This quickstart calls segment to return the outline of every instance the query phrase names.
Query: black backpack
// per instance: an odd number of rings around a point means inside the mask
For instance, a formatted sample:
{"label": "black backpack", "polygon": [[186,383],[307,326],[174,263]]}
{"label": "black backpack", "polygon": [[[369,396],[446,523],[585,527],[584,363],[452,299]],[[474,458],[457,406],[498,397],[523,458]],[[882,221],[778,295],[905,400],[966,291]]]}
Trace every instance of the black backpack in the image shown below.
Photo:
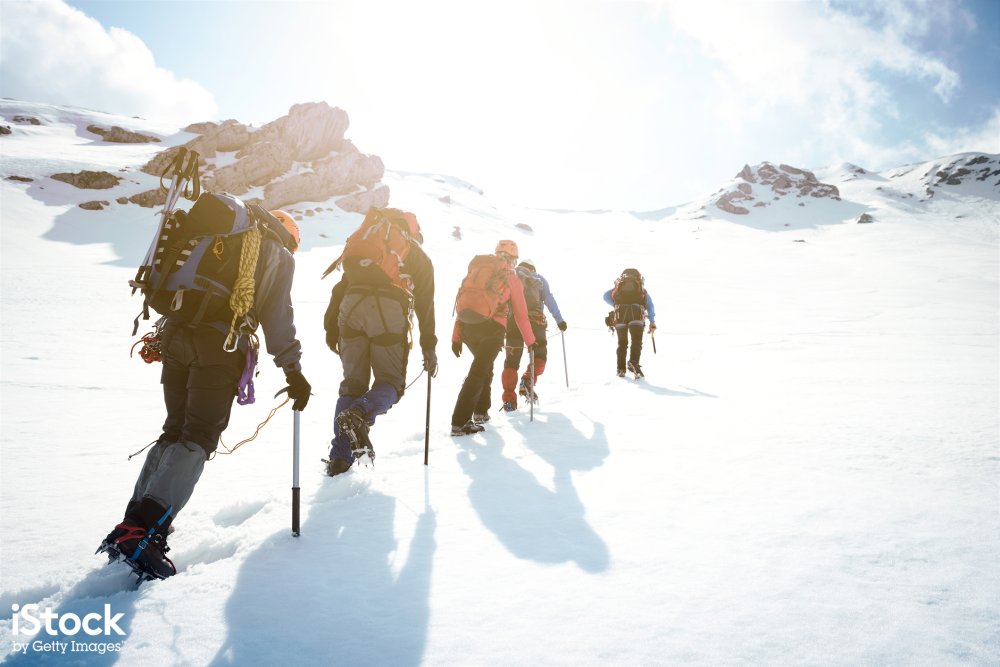
{"label": "black backpack", "polygon": [[189,323],[231,321],[234,314],[230,304],[230,296],[241,272],[253,276],[256,268],[257,251],[248,253],[253,262],[241,262],[245,243],[261,243],[262,237],[270,237],[284,245],[281,223],[261,207],[254,205],[248,206],[235,196],[223,193],[202,193],[189,211],[173,210],[164,223],[152,257],[152,265],[144,276],[142,271],[131,284],[133,288],[141,290],[144,296],[143,312],[139,315],[148,319],[148,307],[171,319]]}
{"label": "black backpack", "polygon": [[612,291],[612,299],[615,305],[645,305],[646,295],[644,287],[644,280],[639,271],[633,268],[626,268],[615,282],[615,286]]}
{"label": "black backpack", "polygon": [[541,280],[533,272],[526,268],[522,267],[516,269],[519,278],[522,284],[527,310],[529,314],[536,314],[542,312],[544,303],[543,296],[543,288]]}

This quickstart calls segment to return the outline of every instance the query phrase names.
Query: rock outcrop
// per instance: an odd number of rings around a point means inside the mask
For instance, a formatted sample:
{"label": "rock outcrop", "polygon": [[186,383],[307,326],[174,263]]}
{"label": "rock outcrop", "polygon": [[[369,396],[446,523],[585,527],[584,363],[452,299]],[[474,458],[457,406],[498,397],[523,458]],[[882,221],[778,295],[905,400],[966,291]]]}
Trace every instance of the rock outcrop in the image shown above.
{"label": "rock outcrop", "polygon": [[118,126],[113,126],[109,129],[105,129],[93,124],[87,127],[87,130],[102,137],[106,141],[116,143],[149,143],[162,141],[157,137],[143,134],[125,129]]}
{"label": "rock outcrop", "polygon": [[76,173],[56,173],[51,176],[52,179],[68,183],[78,188],[85,189],[109,189],[118,185],[120,178],[108,172],[84,170]]}
{"label": "rock outcrop", "polygon": [[929,187],[936,187],[947,185],[957,186],[967,182],[975,181],[988,182],[1000,187],[1000,159],[983,154],[972,156],[963,156],[940,167],[933,174],[929,174],[930,178]]}
{"label": "rock outcrop", "polygon": [[819,182],[813,173],[783,163],[776,167],[767,161],[754,167],[747,165],[735,176],[741,181],[719,194],[714,203],[718,208],[731,214],[742,215],[750,214],[750,210],[740,204],[754,202],[752,207],[761,208],[769,205],[771,201],[789,196],[840,199],[839,191],[836,186]]}
{"label": "rock outcrop", "polygon": [[134,195],[128,198],[128,201],[143,207],[150,207],[163,206],[166,202],[166,191],[159,189],[154,189]]}
{"label": "rock outcrop", "polygon": [[[287,115],[258,128],[247,127],[234,120],[199,123],[188,126],[185,131],[200,135],[183,146],[200,154],[202,189],[243,196],[252,189],[261,189],[263,197],[247,198],[271,209],[305,201],[321,201],[338,196],[337,205],[346,211],[365,212],[371,206],[383,206],[388,203],[389,189],[380,183],[384,172],[384,165],[379,157],[361,153],[345,136],[349,123],[346,111],[321,103],[294,104]],[[177,147],[161,152],[142,168],[143,172],[159,176],[169,166],[177,152]],[[151,206],[162,204],[162,198],[150,191],[131,197],[129,201]]]}

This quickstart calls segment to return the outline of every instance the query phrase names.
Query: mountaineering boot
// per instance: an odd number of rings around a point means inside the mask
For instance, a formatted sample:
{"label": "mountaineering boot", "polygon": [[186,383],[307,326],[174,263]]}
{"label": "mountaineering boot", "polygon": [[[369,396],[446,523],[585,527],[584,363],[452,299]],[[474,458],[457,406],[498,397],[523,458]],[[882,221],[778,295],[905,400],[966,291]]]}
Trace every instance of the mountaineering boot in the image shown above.
{"label": "mountaineering boot", "polygon": [[336,422],[342,433],[346,434],[351,443],[353,456],[356,460],[367,454],[372,462],[375,456],[371,441],[368,436],[369,428],[368,422],[361,409],[352,406],[340,413],[336,418]]}
{"label": "mountaineering boot", "polygon": [[505,412],[513,412],[517,410],[517,405],[513,402],[505,401],[502,406],[501,410]]}
{"label": "mountaineering boot", "polygon": [[106,553],[110,563],[123,558],[136,573],[159,579],[164,579],[177,573],[173,562],[164,554],[170,550],[166,543],[166,536],[158,526],[147,529],[133,523],[126,521],[117,525],[104,540],[96,553]]}
{"label": "mountaineering boot", "polygon": [[533,387],[530,378],[526,377],[521,377],[518,394],[537,405],[538,401],[538,396]]}
{"label": "mountaineering boot", "polygon": [[326,475],[332,477],[348,471],[351,467],[353,463],[340,458],[331,458],[330,460],[323,459],[323,461],[326,465]]}
{"label": "mountaineering boot", "polygon": [[626,373],[625,369],[619,368],[617,371],[617,377],[622,378],[624,378]]}
{"label": "mountaineering boot", "polygon": [[628,370],[634,374],[637,379],[644,378],[644,375],[639,364],[635,362],[628,362]]}
{"label": "mountaineering boot", "polygon": [[461,436],[473,434],[485,431],[484,427],[471,420],[464,425],[460,426],[451,425],[451,436]]}
{"label": "mountaineering boot", "polygon": [[473,421],[477,424],[482,424],[490,421],[490,417],[488,413],[473,413]]}

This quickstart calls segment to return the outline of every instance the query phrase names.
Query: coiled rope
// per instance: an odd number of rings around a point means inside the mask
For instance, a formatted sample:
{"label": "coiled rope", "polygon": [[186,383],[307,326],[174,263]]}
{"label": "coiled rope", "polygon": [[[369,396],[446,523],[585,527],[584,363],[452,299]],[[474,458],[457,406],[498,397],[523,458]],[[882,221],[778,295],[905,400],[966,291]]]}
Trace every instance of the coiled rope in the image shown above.
{"label": "coiled rope", "polygon": [[236,351],[239,336],[236,323],[248,313],[254,304],[255,288],[254,275],[259,255],[261,235],[257,228],[253,227],[247,234],[242,247],[239,267],[237,277],[231,293],[229,305],[234,314],[224,348],[228,352]]}

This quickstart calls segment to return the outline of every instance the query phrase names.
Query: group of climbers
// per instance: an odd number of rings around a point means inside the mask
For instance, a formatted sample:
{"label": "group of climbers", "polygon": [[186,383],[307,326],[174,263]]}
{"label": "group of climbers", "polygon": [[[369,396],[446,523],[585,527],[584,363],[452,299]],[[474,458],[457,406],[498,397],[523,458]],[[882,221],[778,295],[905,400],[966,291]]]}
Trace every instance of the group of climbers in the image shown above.
{"label": "group of climbers", "polygon": [[[233,399],[243,395],[251,361],[256,362],[255,328],[263,324],[267,348],[287,377],[286,390],[295,410],[305,409],[312,389],[301,373],[301,346],[296,336],[290,292],[299,237],[296,223],[285,211],[276,211],[249,226],[263,230],[251,283],[250,303],[233,343],[234,325],[240,318],[230,306],[206,316],[203,306],[194,317],[167,309],[157,326],[163,363],[162,382],[167,415],[163,431],[148,454],[121,521],[98,548],[112,559],[125,558],[135,569],[159,579],[176,572],[166,553],[173,520],[189,499],[208,459],[212,457],[228,423]],[[369,433],[377,418],[387,413],[403,396],[412,337],[412,315],[417,317],[423,369],[432,377],[437,375],[434,266],[422,248],[422,232],[413,213],[391,208],[372,208],[324,275],[342,267],[343,276],[333,289],[324,320],[327,344],[343,364],[326,475],[344,474],[362,457],[376,457]],[[536,387],[548,361],[546,308],[561,333],[568,328],[548,282],[531,259],[520,259],[518,245],[513,240],[500,240],[492,254],[475,255],[457,292],[451,342],[456,358],[467,347],[473,358],[452,410],[450,435],[462,436],[483,432],[489,419],[495,359],[505,349],[502,375],[501,411],[516,412],[519,398],[537,403]],[[641,376],[640,357],[646,318],[655,331],[653,303],[637,270],[627,268],[603,298],[614,307],[606,322],[618,335],[617,373]],[[221,201],[242,216],[239,199],[215,195],[202,209],[218,214]],[[234,248],[246,243],[234,227],[230,234]],[[526,347],[529,353],[526,369],[518,375]],[[166,222],[163,238],[170,236],[170,221]]]}

